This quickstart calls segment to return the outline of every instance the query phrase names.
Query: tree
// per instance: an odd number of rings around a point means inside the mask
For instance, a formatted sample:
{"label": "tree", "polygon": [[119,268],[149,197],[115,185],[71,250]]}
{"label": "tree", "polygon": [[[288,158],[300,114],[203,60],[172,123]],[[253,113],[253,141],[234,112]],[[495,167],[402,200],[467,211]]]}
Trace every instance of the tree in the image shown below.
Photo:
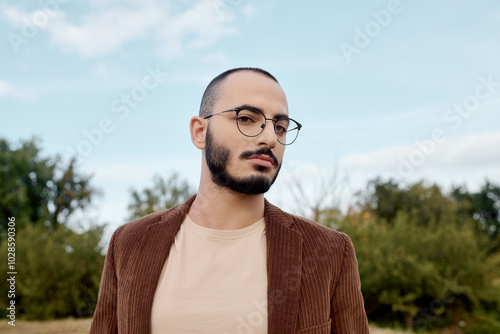
{"label": "tree", "polygon": [[[46,319],[71,316],[91,316],[95,307],[99,285],[100,272],[103,265],[104,257],[101,253],[102,249],[99,245],[102,235],[103,226],[93,226],[83,233],[72,232],[67,223],[78,209],[84,210],[98,192],[90,184],[90,177],[77,172],[76,158],[72,158],[65,164],[58,155],[50,157],[42,156],[39,144],[36,139],[22,141],[16,146],[4,139],[0,139],[0,258],[7,259],[7,243],[15,242],[15,270],[19,273],[16,277],[16,315],[32,319]],[[15,218],[15,233],[11,242],[5,237],[9,220]],[[0,291],[8,291],[5,270],[0,281]],[[8,300],[4,297],[0,302],[0,316],[4,317]]]}
{"label": "tree", "polygon": [[408,329],[415,327],[426,329],[438,328],[448,325],[458,326],[458,321],[468,319],[474,312],[489,304],[494,309],[498,309],[500,290],[493,282],[500,277],[500,262],[498,257],[490,257],[481,241],[475,238],[475,232],[470,224],[459,228],[457,222],[434,222],[427,226],[418,225],[415,216],[401,210],[391,224],[374,216],[366,220],[360,214],[351,214],[340,225],[340,229],[351,237],[356,248],[363,293],[369,317],[373,320],[382,322],[388,318],[388,312],[392,312],[402,314],[402,319]]}
{"label": "tree", "polygon": [[90,177],[83,175],[76,170],[76,158],[72,158],[66,165],[59,156],[51,157],[43,157],[37,140],[33,139],[21,142],[17,147],[4,139],[0,139],[0,240],[4,235],[8,217],[16,217],[18,228],[28,224],[41,224],[53,229],[57,229],[59,225],[66,223],[75,210],[84,208],[89,205],[94,195],[99,192],[90,186]]}
{"label": "tree", "polygon": [[340,179],[339,174],[339,170],[336,165],[331,171],[323,172],[320,170],[314,173],[315,177],[315,182],[312,188],[307,189],[303,181],[302,175],[293,175],[288,183],[289,185],[288,189],[294,200],[296,213],[307,218],[325,225],[329,222],[337,221],[342,214],[339,208],[341,204],[341,199],[343,196],[344,188],[347,182],[347,178]]}
{"label": "tree", "polygon": [[131,189],[132,202],[129,204],[128,208],[130,212],[129,220],[133,220],[157,211],[171,208],[186,201],[190,197],[194,194],[194,191],[185,180],[180,180],[178,175],[174,173],[166,180],[157,174],[153,178],[153,186],[150,188],[144,188],[141,193],[134,189]]}
{"label": "tree", "polygon": [[[455,186],[452,190],[452,196],[459,204],[463,212],[474,219],[477,223],[477,230],[488,235],[493,241],[500,237],[500,186],[487,180],[478,192],[469,192],[466,186]],[[500,251],[500,246],[496,249]]]}
{"label": "tree", "polygon": [[[100,279],[100,275],[104,262],[104,258],[100,244],[103,230],[102,226],[93,227],[82,233],[77,233],[62,225],[56,230],[52,230],[41,224],[35,225],[29,224],[16,232],[16,260],[15,267],[17,272],[16,279],[16,315],[29,319],[51,319],[71,316],[76,317],[87,317],[92,316],[96,305]],[[8,298],[1,298],[0,303],[0,315],[5,318],[7,308]],[[0,258],[7,259],[7,239],[0,243]],[[1,291],[8,291],[7,282],[4,271],[0,285]]]}
{"label": "tree", "polygon": [[500,311],[500,287],[497,283],[500,277],[500,254],[491,254],[488,241],[478,236],[472,217],[463,214],[463,208],[449,195],[443,194],[437,185],[426,186],[423,181],[404,186],[392,180],[386,182],[377,179],[370,182],[367,193],[360,193],[359,210],[351,210],[344,220],[338,225],[340,230],[350,235],[356,248],[365,302],[370,319],[383,322],[397,320],[393,315],[400,315],[407,328],[414,327],[428,329],[450,326],[458,330],[460,321],[466,321],[469,330],[487,316],[490,329],[500,325],[500,319],[484,315]]}
{"label": "tree", "polygon": [[376,216],[389,222],[393,222],[399,211],[410,213],[413,211],[419,212],[416,218],[416,223],[422,225],[427,225],[433,220],[438,220],[443,217],[448,217],[454,214],[456,208],[453,201],[444,194],[442,192],[439,186],[435,184],[427,185],[422,181],[408,185],[401,184],[392,179],[385,181],[379,178],[376,178],[368,182],[368,191],[364,193],[358,193],[358,208],[362,212]]}

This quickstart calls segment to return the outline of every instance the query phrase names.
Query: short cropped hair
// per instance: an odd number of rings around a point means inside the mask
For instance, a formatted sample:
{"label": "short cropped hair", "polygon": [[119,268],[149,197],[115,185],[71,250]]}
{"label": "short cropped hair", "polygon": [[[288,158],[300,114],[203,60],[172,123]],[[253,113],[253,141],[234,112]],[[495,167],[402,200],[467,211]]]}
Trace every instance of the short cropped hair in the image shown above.
{"label": "short cropped hair", "polygon": [[231,74],[240,71],[251,71],[262,74],[273,80],[279,84],[278,80],[272,75],[268,72],[264,70],[259,68],[247,67],[241,67],[228,70],[220,74],[211,81],[208,85],[203,95],[200,107],[199,114],[200,117],[204,117],[209,115],[213,112],[213,108],[216,102],[220,95],[221,86],[226,78]]}

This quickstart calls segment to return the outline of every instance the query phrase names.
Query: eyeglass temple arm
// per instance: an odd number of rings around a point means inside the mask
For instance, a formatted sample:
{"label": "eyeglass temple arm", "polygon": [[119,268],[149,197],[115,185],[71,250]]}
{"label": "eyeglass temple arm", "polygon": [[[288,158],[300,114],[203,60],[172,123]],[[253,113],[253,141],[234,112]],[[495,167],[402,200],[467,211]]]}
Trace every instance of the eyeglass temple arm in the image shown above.
{"label": "eyeglass temple arm", "polygon": [[300,131],[302,127],[302,126],[303,125],[298,122],[292,119],[289,119],[293,121],[297,124],[297,127],[294,128],[287,131],[292,131],[296,129],[298,129]]}
{"label": "eyeglass temple arm", "polygon": [[232,108],[234,109],[231,109],[223,111],[216,113],[211,114],[203,117],[203,119],[207,119],[215,115],[224,113],[233,111],[237,111],[240,109],[236,108]]}

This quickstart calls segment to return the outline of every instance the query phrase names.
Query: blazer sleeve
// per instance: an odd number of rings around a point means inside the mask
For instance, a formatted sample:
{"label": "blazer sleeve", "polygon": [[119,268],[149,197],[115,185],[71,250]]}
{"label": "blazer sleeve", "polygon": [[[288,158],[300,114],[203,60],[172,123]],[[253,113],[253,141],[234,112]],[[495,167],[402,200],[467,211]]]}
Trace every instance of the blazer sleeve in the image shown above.
{"label": "blazer sleeve", "polygon": [[98,300],[91,325],[90,334],[114,333],[118,333],[117,324],[117,279],[115,267],[115,241],[117,232],[115,232],[111,239],[106,256],[99,289]]}
{"label": "blazer sleeve", "polygon": [[357,261],[354,248],[352,242],[348,236],[344,234],[345,240],[343,261],[340,274],[334,287],[331,302],[332,333],[339,334],[369,334],[369,328],[365,310],[364,303],[361,291],[361,286]]}

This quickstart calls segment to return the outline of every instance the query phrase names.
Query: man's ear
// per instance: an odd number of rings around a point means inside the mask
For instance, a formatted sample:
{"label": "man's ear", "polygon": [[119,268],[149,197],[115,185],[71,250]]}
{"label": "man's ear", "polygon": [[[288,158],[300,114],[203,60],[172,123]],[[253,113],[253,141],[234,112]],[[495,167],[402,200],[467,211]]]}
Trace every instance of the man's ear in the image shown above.
{"label": "man's ear", "polygon": [[201,150],[205,149],[205,144],[206,128],[208,125],[207,121],[202,118],[198,116],[195,116],[191,118],[190,125],[190,132],[192,141],[195,146]]}

